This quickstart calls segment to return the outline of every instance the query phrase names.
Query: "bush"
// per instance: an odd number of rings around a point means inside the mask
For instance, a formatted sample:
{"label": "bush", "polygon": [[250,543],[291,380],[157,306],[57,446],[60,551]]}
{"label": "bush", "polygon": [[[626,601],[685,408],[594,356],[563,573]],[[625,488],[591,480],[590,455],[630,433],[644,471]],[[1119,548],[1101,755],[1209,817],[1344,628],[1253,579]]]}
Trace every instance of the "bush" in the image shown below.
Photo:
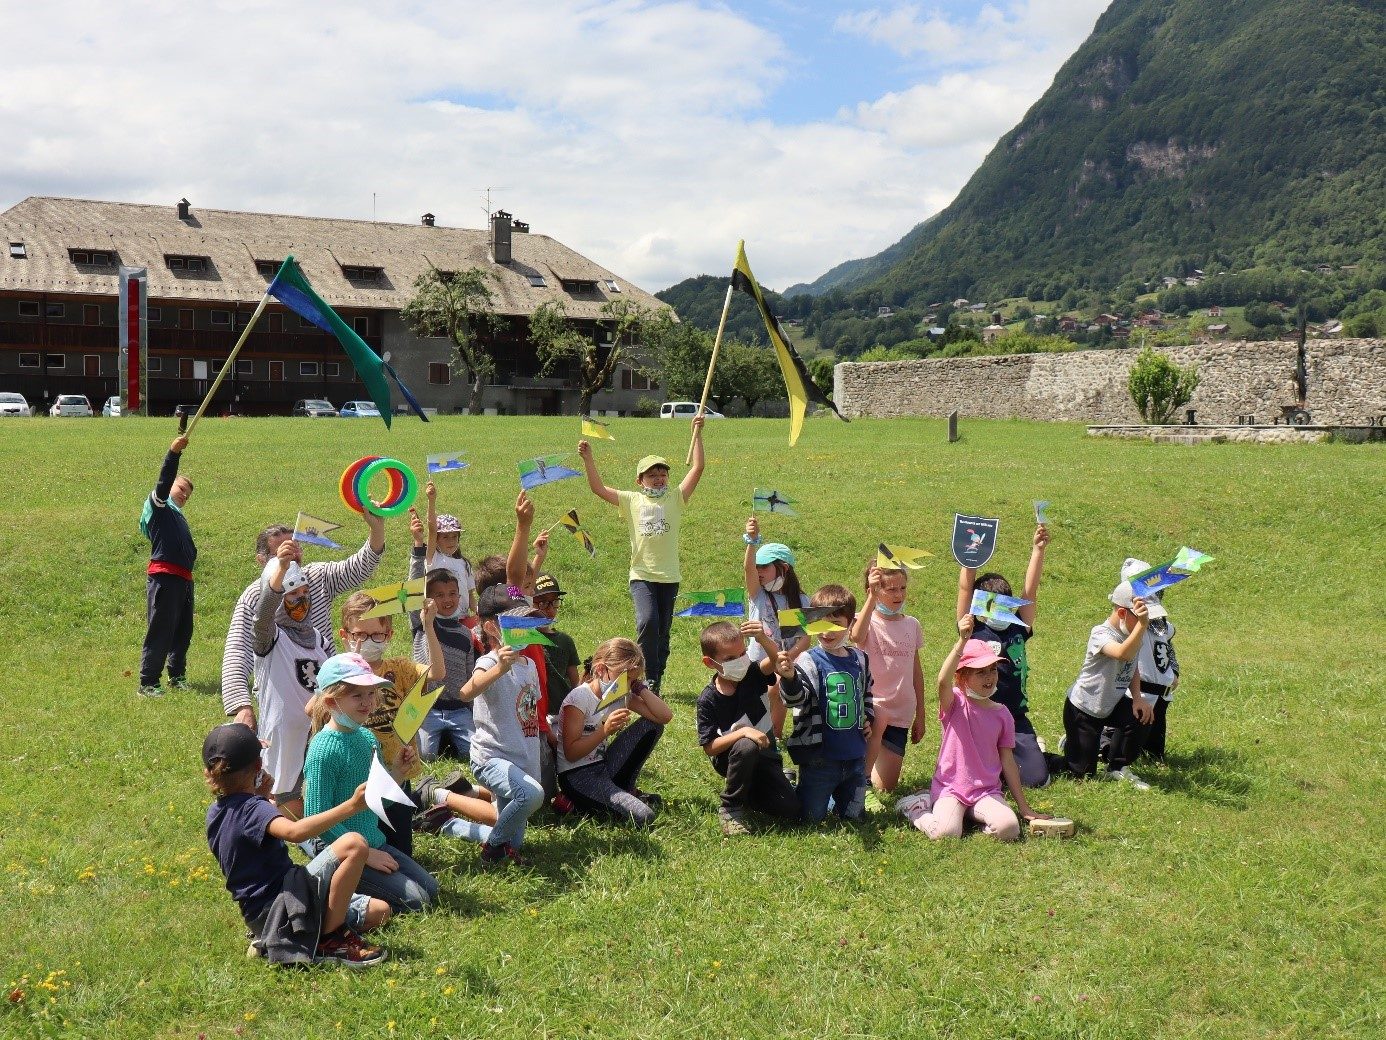
{"label": "bush", "polygon": [[633,416],[639,418],[653,418],[658,416],[660,408],[660,402],[648,397],[642,396],[637,401],[632,413]]}
{"label": "bush", "polygon": [[1168,423],[1177,410],[1188,403],[1198,385],[1198,377],[1195,365],[1184,368],[1176,365],[1166,356],[1146,346],[1139,353],[1129,376],[1128,389],[1137,408],[1148,425]]}

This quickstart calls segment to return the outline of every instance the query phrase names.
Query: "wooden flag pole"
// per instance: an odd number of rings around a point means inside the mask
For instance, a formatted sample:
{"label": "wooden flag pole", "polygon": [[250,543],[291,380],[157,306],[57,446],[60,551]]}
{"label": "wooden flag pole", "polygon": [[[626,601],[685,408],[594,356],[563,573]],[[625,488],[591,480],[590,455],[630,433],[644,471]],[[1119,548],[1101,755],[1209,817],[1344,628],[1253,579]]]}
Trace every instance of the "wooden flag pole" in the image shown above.
{"label": "wooden flag pole", "polygon": [[[709,395],[715,367],[719,354],[734,289],[733,283],[729,282],[723,309],[719,322],[704,387],[698,409],[694,416],[702,416],[706,409],[706,405]],[[693,442],[691,439],[685,465],[691,464],[693,453]]]}
{"label": "wooden flag pole", "polygon": [[245,328],[233,348],[197,411],[189,423],[184,436],[190,437],[198,421],[200,420],[229,371],[232,371],[239,351],[244,345],[258,320],[270,300],[270,295],[266,293],[251,316]]}

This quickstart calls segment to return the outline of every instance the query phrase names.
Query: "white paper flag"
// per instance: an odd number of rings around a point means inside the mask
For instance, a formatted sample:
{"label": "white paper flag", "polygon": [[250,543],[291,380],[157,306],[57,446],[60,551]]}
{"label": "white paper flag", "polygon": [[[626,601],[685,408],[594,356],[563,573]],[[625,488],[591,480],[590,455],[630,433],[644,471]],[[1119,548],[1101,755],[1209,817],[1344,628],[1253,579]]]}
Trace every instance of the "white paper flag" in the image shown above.
{"label": "white paper flag", "polygon": [[368,806],[386,826],[390,826],[386,813],[384,802],[388,800],[401,804],[415,805],[413,801],[400,787],[377,756],[372,759],[370,771],[366,784],[365,798]]}

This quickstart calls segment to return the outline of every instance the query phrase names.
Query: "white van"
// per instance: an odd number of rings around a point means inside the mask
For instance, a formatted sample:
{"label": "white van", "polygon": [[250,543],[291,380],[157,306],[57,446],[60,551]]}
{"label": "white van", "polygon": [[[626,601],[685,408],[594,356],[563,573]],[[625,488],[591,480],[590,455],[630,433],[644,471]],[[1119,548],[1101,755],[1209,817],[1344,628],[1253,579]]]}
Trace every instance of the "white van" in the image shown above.
{"label": "white van", "polygon": [[[679,401],[677,402],[666,402],[661,405],[660,418],[683,418],[692,419],[698,412],[698,402]],[[725,417],[721,414],[707,407],[702,414],[707,419],[720,419]]]}

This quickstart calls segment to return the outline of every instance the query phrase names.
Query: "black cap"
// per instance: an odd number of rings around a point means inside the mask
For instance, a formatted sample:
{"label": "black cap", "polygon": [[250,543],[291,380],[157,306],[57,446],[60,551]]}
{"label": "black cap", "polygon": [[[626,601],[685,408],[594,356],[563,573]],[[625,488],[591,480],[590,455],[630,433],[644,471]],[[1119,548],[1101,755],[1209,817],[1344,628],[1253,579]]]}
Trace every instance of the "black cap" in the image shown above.
{"label": "black cap", "polygon": [[229,723],[214,728],[205,738],[202,753],[204,766],[210,768],[219,760],[227,771],[234,772],[259,762],[262,748],[256,733],[243,723]]}
{"label": "black cap", "polygon": [[534,593],[535,597],[550,595],[561,597],[567,595],[560,587],[556,578],[547,573],[540,573],[535,579]]}

